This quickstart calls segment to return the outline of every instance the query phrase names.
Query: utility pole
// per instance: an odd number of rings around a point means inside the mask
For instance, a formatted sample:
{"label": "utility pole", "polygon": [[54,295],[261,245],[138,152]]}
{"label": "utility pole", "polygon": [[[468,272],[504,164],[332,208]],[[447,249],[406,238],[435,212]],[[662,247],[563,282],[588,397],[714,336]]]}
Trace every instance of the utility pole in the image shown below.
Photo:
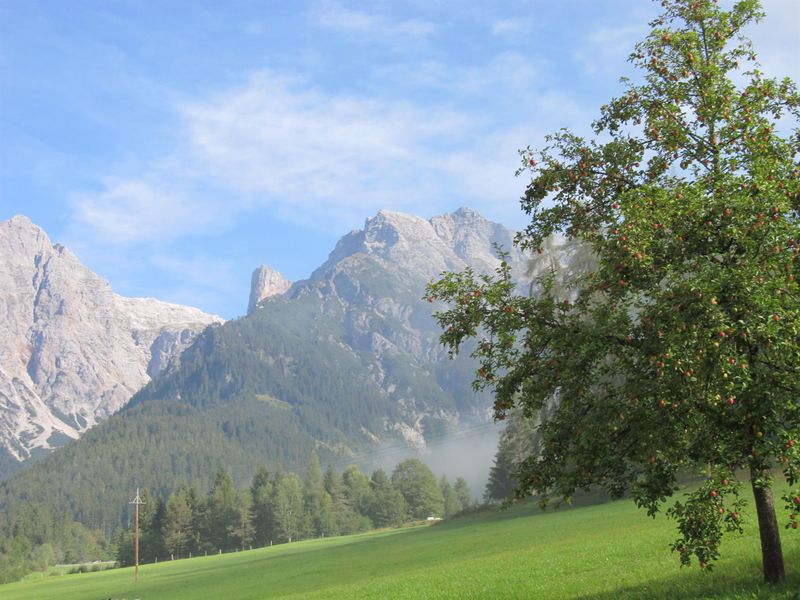
{"label": "utility pole", "polygon": [[135,582],[138,582],[139,564],[139,506],[145,504],[141,499],[139,493],[139,488],[137,488],[135,497],[129,504],[135,504]]}

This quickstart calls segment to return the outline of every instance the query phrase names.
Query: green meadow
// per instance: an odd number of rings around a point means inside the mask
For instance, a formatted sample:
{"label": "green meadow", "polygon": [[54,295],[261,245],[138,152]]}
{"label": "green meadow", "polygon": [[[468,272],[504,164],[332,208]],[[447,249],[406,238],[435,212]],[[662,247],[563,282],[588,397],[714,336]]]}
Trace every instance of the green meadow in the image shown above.
{"label": "green meadow", "polygon": [[139,583],[134,583],[132,568],[102,572],[34,578],[0,587],[2,600],[43,599],[79,600],[116,598],[152,600],[299,598],[551,598],[646,599],[669,598],[771,598],[800,599],[800,534],[786,530],[783,539],[788,580],[778,589],[762,585],[757,529],[751,518],[744,536],[730,538],[723,544],[723,558],[712,572],[683,568],[667,547],[675,534],[674,523],[663,517],[652,520],[627,500],[594,506],[538,512],[533,506],[521,506],[506,512],[479,514],[437,524],[321,540],[314,540],[219,556],[203,557],[141,566]]}

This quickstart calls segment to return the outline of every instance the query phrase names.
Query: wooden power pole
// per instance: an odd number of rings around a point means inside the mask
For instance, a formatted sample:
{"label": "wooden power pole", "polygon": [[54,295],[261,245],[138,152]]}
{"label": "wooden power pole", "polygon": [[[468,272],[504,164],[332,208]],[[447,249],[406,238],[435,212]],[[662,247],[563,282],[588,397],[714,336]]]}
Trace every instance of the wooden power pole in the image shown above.
{"label": "wooden power pole", "polygon": [[139,506],[145,504],[141,499],[139,493],[139,488],[137,488],[135,497],[129,504],[135,504],[135,582],[138,582],[139,566]]}

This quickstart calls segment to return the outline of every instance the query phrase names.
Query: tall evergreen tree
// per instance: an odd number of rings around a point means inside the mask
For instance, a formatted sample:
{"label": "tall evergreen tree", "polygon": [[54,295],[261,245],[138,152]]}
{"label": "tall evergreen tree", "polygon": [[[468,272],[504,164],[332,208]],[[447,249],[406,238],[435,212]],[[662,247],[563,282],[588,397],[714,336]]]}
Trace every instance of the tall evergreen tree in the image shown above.
{"label": "tall evergreen tree", "polygon": [[269,543],[274,526],[271,509],[270,499],[273,494],[274,483],[270,478],[269,472],[265,467],[261,467],[255,474],[250,490],[253,502],[253,512],[254,526],[253,543],[257,546],[263,546]]}
{"label": "tall evergreen tree", "polygon": [[205,540],[211,547],[226,550],[236,547],[236,541],[230,533],[235,530],[238,518],[237,509],[237,495],[230,475],[225,469],[220,469],[216,474],[213,485],[208,495],[205,518],[206,524],[205,529],[206,533]]}
{"label": "tall evergreen tree", "polygon": [[306,523],[305,528],[308,536],[315,537],[326,535],[334,535],[337,531],[331,511],[331,499],[325,487],[322,471],[316,450],[312,450],[303,486],[303,492],[305,519]]}
{"label": "tall evergreen tree", "polygon": [[539,444],[541,436],[538,431],[539,419],[527,418],[520,408],[510,410],[506,421],[506,425],[499,437],[497,450],[485,490],[484,499],[488,501],[497,500],[501,501],[510,498],[518,484],[515,475],[516,470],[523,461],[534,453]]}
{"label": "tall evergreen tree", "polygon": [[368,515],[376,527],[384,527],[397,526],[403,523],[408,515],[408,508],[402,493],[393,486],[388,476],[382,469],[377,469],[371,476],[372,495]]}
{"label": "tall evergreen tree", "polygon": [[194,528],[194,512],[193,499],[186,484],[181,484],[167,500],[164,533],[164,542],[167,552],[179,558],[187,556],[194,546],[196,535]]}
{"label": "tall evergreen tree", "polygon": [[166,522],[166,504],[163,498],[154,498],[152,513],[142,533],[140,556],[141,562],[153,562],[166,556],[166,550],[164,541]]}
{"label": "tall evergreen tree", "polygon": [[369,520],[361,517],[351,503],[347,494],[347,490],[342,476],[330,466],[326,469],[324,480],[326,489],[331,497],[331,508],[336,529],[336,533],[345,535],[364,530],[368,525]]}
{"label": "tall evergreen tree", "polygon": [[475,504],[469,486],[464,478],[458,477],[453,487],[455,493],[461,504],[463,510],[469,509]]}
{"label": "tall evergreen tree", "polygon": [[446,475],[443,475],[440,480],[439,485],[444,501],[444,512],[443,516],[447,518],[451,517],[459,513],[463,510],[463,506],[458,496],[455,492]]}
{"label": "tall evergreen tree", "polygon": [[235,521],[231,526],[228,533],[230,541],[234,542],[234,547],[243,549],[247,547],[252,543],[254,535],[253,502],[251,493],[249,489],[245,489],[238,492],[235,499],[234,508]]}
{"label": "tall evergreen tree", "polygon": [[354,465],[350,465],[345,471],[342,476],[345,494],[347,503],[358,513],[362,515],[368,515],[370,506],[372,499],[372,490],[369,477],[361,471]]}
{"label": "tall evergreen tree", "polygon": [[272,512],[275,525],[275,535],[278,540],[290,542],[298,539],[304,532],[304,504],[302,484],[298,476],[293,473],[289,473],[276,478],[272,500]]}

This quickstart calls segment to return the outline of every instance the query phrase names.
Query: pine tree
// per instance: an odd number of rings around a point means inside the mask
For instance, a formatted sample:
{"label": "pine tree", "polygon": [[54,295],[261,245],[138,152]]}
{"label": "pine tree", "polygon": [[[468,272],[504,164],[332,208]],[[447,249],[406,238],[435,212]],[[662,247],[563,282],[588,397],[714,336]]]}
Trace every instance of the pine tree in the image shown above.
{"label": "pine tree", "polygon": [[455,493],[461,504],[463,510],[470,509],[474,504],[474,502],[470,488],[465,479],[458,477],[453,487]]}
{"label": "pine tree", "polygon": [[372,490],[369,477],[358,469],[356,465],[350,465],[343,474],[342,478],[343,480],[346,500],[349,506],[357,513],[364,516],[368,515],[370,506],[372,499]]}
{"label": "pine tree", "polygon": [[252,496],[249,489],[245,489],[237,492],[234,507],[235,522],[230,526],[228,534],[231,542],[233,542],[235,548],[239,548],[243,549],[247,547],[252,543],[254,534],[253,507],[253,503]]}
{"label": "pine tree", "polygon": [[439,485],[444,501],[444,517],[447,518],[451,517],[459,513],[464,509],[458,496],[449,482],[446,475],[443,475],[440,480]]}
{"label": "pine tree", "polygon": [[214,483],[208,495],[205,518],[206,519],[205,540],[212,548],[225,550],[235,548],[236,541],[230,534],[236,529],[238,517],[236,508],[237,502],[237,495],[230,475],[225,469],[220,469],[215,476]]}
{"label": "pine tree", "polygon": [[308,536],[315,537],[326,535],[335,535],[338,531],[332,514],[331,499],[325,487],[322,471],[316,450],[312,450],[303,486],[304,511],[306,524],[305,529]]}
{"label": "pine tree", "polygon": [[164,542],[168,553],[179,558],[187,556],[191,550],[195,537],[195,533],[193,529],[194,521],[194,509],[188,486],[182,483],[167,501],[164,534]]}
{"label": "pine tree", "polygon": [[268,470],[262,466],[255,474],[250,490],[253,501],[253,512],[254,526],[253,543],[257,546],[263,546],[269,543],[274,526],[270,503],[270,499],[273,494],[273,488],[274,484],[271,480]]}
{"label": "pine tree", "polygon": [[391,527],[400,525],[408,518],[408,508],[402,493],[393,486],[388,476],[382,469],[378,469],[371,476],[372,495],[368,515],[376,527]]}
{"label": "pine tree", "polygon": [[275,534],[278,540],[290,542],[299,539],[304,531],[304,507],[302,483],[296,474],[288,473],[275,480],[274,491],[272,501],[272,512],[275,525]]}

